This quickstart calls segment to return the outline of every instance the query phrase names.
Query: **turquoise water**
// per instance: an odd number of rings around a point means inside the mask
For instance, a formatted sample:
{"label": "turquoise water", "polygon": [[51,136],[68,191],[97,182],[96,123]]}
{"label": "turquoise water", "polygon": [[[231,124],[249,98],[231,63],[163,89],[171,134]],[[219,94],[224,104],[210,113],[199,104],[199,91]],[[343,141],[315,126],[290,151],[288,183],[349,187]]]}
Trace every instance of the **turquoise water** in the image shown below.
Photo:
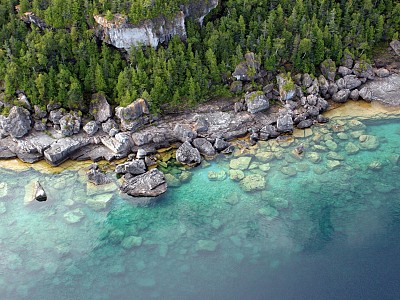
{"label": "turquoise water", "polygon": [[[175,188],[171,188],[152,205],[140,207],[115,191],[94,189],[86,184],[83,172],[67,171],[53,176],[33,171],[16,172],[0,169],[0,299],[397,299],[400,294],[400,171],[400,119],[386,120],[364,120],[350,124],[348,120],[336,120],[324,126],[314,128],[309,137],[281,142],[264,142],[257,148],[241,149],[235,155],[252,157],[251,163],[243,175],[259,174],[265,181],[265,189],[246,193],[239,182],[229,179],[230,162],[235,156],[225,156],[191,170],[192,180]],[[40,179],[48,194],[49,200],[43,203],[25,203],[25,188],[33,179]],[[226,180],[209,181],[208,171],[227,172]],[[301,142],[306,148],[301,156],[291,153]],[[362,133],[374,137],[360,144],[359,137]],[[176,169],[172,172],[178,177],[182,170]],[[347,145],[351,141],[356,148]]]}

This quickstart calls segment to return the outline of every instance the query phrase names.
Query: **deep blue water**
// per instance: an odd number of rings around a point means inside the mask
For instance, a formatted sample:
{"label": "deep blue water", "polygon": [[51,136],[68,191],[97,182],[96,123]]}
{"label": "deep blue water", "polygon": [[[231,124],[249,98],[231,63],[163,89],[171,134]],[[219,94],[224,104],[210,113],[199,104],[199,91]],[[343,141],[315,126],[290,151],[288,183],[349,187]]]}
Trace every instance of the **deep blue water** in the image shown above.
{"label": "deep blue water", "polygon": [[[256,148],[244,149],[240,155],[252,157],[252,163],[243,175],[259,174],[265,179],[266,185],[263,191],[245,192],[239,183],[229,179],[229,161],[238,157],[232,156],[220,157],[207,165],[190,170],[192,177],[190,181],[168,191],[153,205],[143,207],[132,204],[131,200],[112,190],[100,191],[87,186],[83,172],[69,171],[51,175],[32,170],[20,172],[0,169],[0,205],[0,299],[277,299],[400,299],[400,289],[400,119],[385,120],[364,120],[349,127],[348,121],[335,120],[327,125],[313,128],[313,134],[307,138],[297,138],[291,144],[263,143]],[[39,179],[48,193],[48,202],[24,204],[25,187],[34,179]],[[361,133],[374,136],[376,149],[363,149],[358,137]],[[105,209],[96,210],[89,199],[111,198],[110,203]],[[220,181],[209,181],[208,171],[226,171],[227,179]],[[305,153],[299,158],[290,152],[302,142],[305,146]],[[361,150],[349,155],[346,146],[350,141]],[[271,160],[267,162],[259,155],[271,151]],[[171,172],[178,178],[181,170],[175,169]]]}

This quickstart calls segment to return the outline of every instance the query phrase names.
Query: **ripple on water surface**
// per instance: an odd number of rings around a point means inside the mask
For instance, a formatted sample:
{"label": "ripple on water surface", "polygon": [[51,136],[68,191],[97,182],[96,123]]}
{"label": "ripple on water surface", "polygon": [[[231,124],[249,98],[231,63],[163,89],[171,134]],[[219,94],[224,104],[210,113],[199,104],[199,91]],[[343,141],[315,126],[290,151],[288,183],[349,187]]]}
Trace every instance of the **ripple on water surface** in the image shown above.
{"label": "ripple on water surface", "polygon": [[[0,295],[6,299],[258,299],[394,299],[400,290],[396,280],[400,276],[399,239],[400,209],[399,185],[400,179],[400,119],[373,121],[352,119],[352,121],[336,119],[324,126],[316,126],[288,140],[263,142],[257,147],[240,148],[233,156],[222,157],[191,171],[191,180],[185,183],[178,182],[190,176],[178,169],[172,171],[176,185],[159,198],[157,203],[146,207],[133,205],[117,192],[115,183],[100,189],[87,184],[82,171],[66,170],[58,174],[45,174],[31,169],[16,171],[0,169]],[[48,193],[48,201],[44,203],[30,202],[31,184],[39,178]],[[299,155],[295,150],[301,143],[305,151]]]}

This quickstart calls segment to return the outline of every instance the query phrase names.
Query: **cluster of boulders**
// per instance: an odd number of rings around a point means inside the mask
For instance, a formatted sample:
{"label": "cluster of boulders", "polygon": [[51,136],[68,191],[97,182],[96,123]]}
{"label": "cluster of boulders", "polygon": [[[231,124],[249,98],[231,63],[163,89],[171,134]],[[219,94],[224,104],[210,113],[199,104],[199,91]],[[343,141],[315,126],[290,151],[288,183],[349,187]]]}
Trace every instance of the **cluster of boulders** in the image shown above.
{"label": "cluster of boulders", "polygon": [[[376,78],[385,78],[391,76],[391,72],[384,68],[374,69],[369,63],[362,61],[355,61],[351,55],[346,53],[341,66],[337,67],[334,61],[327,59],[320,66],[321,75],[317,77],[307,74],[298,74],[292,77],[290,73],[281,73],[276,76],[276,85],[271,73],[262,71],[253,53],[247,53],[244,60],[236,68],[233,76],[236,80],[231,85],[231,91],[236,92],[246,91],[244,98],[237,102],[234,108],[236,112],[247,111],[253,115],[266,110],[270,107],[270,100],[279,99],[283,106],[274,117],[265,122],[261,128],[252,127],[250,138],[253,142],[274,138],[283,133],[291,133],[295,127],[302,129],[310,127],[315,123],[324,123],[329,121],[321,114],[329,108],[329,101],[343,103],[350,99],[355,100],[361,99],[369,101],[375,99],[372,89],[365,83]],[[258,78],[259,90],[254,90],[254,81]],[[385,81],[392,85],[394,75]]]}
{"label": "cluster of boulders", "polygon": [[[238,102],[205,104],[196,111],[160,118],[151,114],[146,100],[138,99],[125,107],[116,107],[114,111],[103,94],[93,94],[89,109],[89,118],[76,111],[68,112],[56,104],[49,104],[45,109],[36,105],[32,107],[23,92],[18,93],[18,106],[10,107],[8,116],[0,116],[0,159],[17,157],[29,163],[44,159],[51,165],[58,165],[68,159],[97,161],[105,159],[109,161],[129,157],[129,161],[116,167],[116,172],[124,175],[121,190],[133,196],[152,196],[165,192],[167,186],[165,177],[153,168],[157,163],[154,155],[158,149],[171,147],[177,149],[175,158],[178,163],[190,166],[198,165],[204,157],[209,158],[221,153],[231,153],[235,149],[230,140],[248,135],[252,144],[260,140],[273,139],[283,134],[291,134],[295,127],[302,129],[309,127],[316,123],[323,123],[329,121],[321,114],[328,109],[329,102],[343,103],[349,99],[359,99],[370,100],[372,93],[367,81],[378,77],[394,87],[400,80],[400,76],[391,74],[387,69],[375,69],[366,62],[354,61],[350,55],[345,55],[342,65],[338,69],[333,61],[327,60],[321,64],[321,75],[316,78],[308,74],[298,74],[292,77],[290,73],[273,74],[262,70],[254,54],[247,53],[243,62],[238,65],[233,75],[237,80],[232,83],[232,88],[237,92],[246,91],[244,97]],[[94,166],[88,173],[88,180],[96,184],[105,184],[109,180]],[[280,105],[271,105],[271,100],[279,100]]]}

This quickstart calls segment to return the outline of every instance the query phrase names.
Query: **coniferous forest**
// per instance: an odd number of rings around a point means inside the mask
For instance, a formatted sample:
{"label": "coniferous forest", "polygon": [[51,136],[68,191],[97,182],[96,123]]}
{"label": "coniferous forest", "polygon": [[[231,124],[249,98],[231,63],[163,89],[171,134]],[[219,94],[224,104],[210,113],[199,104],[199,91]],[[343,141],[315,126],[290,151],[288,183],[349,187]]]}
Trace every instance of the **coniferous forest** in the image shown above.
{"label": "coniferous forest", "polygon": [[[96,39],[94,15],[103,13],[106,17],[121,12],[133,23],[162,14],[166,17],[172,16],[186,0],[167,1],[163,0],[114,0],[110,1],[86,0],[0,0],[0,81],[4,89],[1,102],[14,102],[18,90],[24,91],[32,104],[45,105],[49,103],[61,103],[65,108],[85,110],[92,93],[103,92],[114,105],[127,105],[140,96],[147,99],[153,111],[159,111],[164,107],[190,106],[216,96],[229,96],[229,85],[232,73],[247,51],[254,52],[263,69],[275,71],[307,72],[318,75],[318,66],[324,59],[329,58],[339,63],[345,51],[357,58],[370,59],[374,48],[398,38],[400,27],[400,2],[393,0],[282,0],[224,0],[205,19],[202,26],[194,21],[186,20],[187,38],[184,42],[175,36],[168,44],[161,45],[156,49],[149,47],[132,48],[127,54]],[[32,24],[28,25],[20,19],[25,12],[32,12],[44,21],[46,26],[41,28]]]}

